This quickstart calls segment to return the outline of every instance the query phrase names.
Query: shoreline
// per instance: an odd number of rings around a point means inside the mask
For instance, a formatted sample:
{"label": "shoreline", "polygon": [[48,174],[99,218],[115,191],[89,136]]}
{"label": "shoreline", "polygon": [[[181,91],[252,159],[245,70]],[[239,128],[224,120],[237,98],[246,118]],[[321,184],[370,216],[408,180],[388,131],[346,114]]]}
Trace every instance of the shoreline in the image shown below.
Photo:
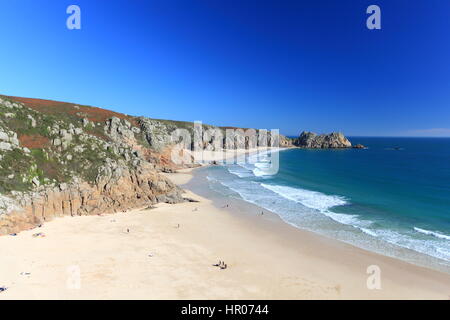
{"label": "shoreline", "polygon": [[[233,218],[238,220],[247,229],[253,230],[257,229],[261,232],[292,250],[298,254],[298,243],[309,243],[312,248],[302,248],[301,252],[306,254],[310,260],[329,264],[326,268],[330,274],[334,274],[337,267],[346,270],[339,274],[339,278],[348,277],[348,283],[354,283],[356,279],[364,282],[349,290],[350,297],[341,297],[345,299],[398,299],[402,298],[409,299],[434,298],[446,299],[450,298],[446,293],[450,291],[450,275],[436,270],[416,265],[391,257],[386,256],[359,248],[353,245],[320,235],[311,231],[299,229],[285,222],[277,214],[241,199],[225,198],[213,191],[207,189],[203,182],[195,181],[195,172],[203,167],[193,169],[183,170],[179,173],[168,175],[177,183],[191,192],[198,193],[211,201],[216,208],[225,212]],[[396,296],[381,290],[367,290],[365,283],[368,277],[367,267],[374,264],[379,265],[383,273],[388,272],[389,290],[407,290]],[[435,296],[436,291],[428,297],[428,293],[416,296],[406,291],[416,285],[422,290],[421,285],[432,291],[443,284],[443,290]],[[311,262],[310,269],[311,274],[316,274],[315,263]],[[356,275],[350,276],[345,273],[352,269]],[[264,215],[260,216],[259,211],[264,211]],[[228,203],[229,208],[222,208]],[[198,191],[203,188],[203,192]],[[411,282],[416,282],[414,286]]]}
{"label": "shoreline", "polygon": [[[24,231],[15,236],[0,237],[0,253],[2,260],[0,267],[0,287],[7,287],[6,291],[0,292],[0,299],[384,299],[450,299],[450,275],[412,265],[405,262],[373,253],[288,225],[274,214],[265,213],[261,216],[257,207],[244,201],[206,197],[195,193],[197,187],[208,193],[209,186],[201,183],[192,187],[195,169],[186,169],[176,173],[164,174],[177,184],[185,187],[185,196],[198,201],[175,204],[157,204],[154,209],[140,209],[108,215],[57,218],[37,229]],[[379,265],[381,272],[381,290],[367,290],[367,267],[371,265]],[[220,260],[228,264],[225,270],[212,266]],[[40,232],[46,237],[32,237]],[[228,202],[229,208],[220,208]]]}
{"label": "shoreline", "polygon": [[[336,234],[331,234],[317,228],[297,224],[295,220],[289,220],[283,215],[283,211],[278,210],[271,212],[270,206],[258,204],[252,201],[251,195],[249,200],[244,200],[239,188],[237,190],[226,184],[222,187],[227,189],[225,197],[229,198],[228,192],[237,194],[231,198],[237,198],[241,201],[265,211],[273,215],[283,223],[290,225],[299,230],[311,232],[315,234],[359,248],[366,251],[389,257],[406,262],[410,264],[445,273],[450,275],[450,265],[447,261],[433,255],[428,254],[419,250],[393,242],[381,238],[377,238],[375,233],[376,239],[367,239],[367,235],[373,237],[375,236],[370,231],[351,224],[342,223],[339,219],[332,218],[335,230],[342,230],[337,225],[345,226],[349,225],[363,231],[363,236],[351,237],[343,237]],[[201,192],[203,188],[199,188],[200,194],[208,198],[213,197],[221,197],[224,190],[220,187],[220,192],[211,192],[206,195]],[[292,148],[278,148],[277,152],[294,149]],[[223,185],[218,179],[217,182],[218,185]],[[197,169],[202,170],[199,166]],[[215,185],[212,189],[216,189]],[[254,152],[249,154],[251,156]]]}
{"label": "shoreline", "polygon": [[[200,187],[192,190],[192,186],[184,185],[185,187],[207,198],[219,203],[223,203],[223,198],[236,203],[240,204],[246,208],[242,212],[246,213],[248,211],[260,212],[263,211],[268,217],[270,214],[272,220],[275,220],[279,223],[285,224],[293,228],[302,232],[307,232],[327,239],[331,241],[336,241],[353,247],[368,252],[405,262],[412,265],[440,272],[450,276],[450,267],[446,262],[435,257],[404,247],[386,242],[383,247],[369,247],[360,245],[356,242],[346,241],[317,231],[313,229],[305,228],[285,220],[281,215],[253,202],[242,199],[241,195],[236,191],[227,187],[222,187],[228,190],[237,196],[226,196],[215,190],[203,191],[207,188]],[[201,179],[206,181],[197,184],[208,184],[205,174],[199,174],[198,170],[202,170],[205,166],[196,168],[192,168],[196,171],[191,171],[194,179]],[[241,215],[236,216],[245,218],[245,214]],[[221,206],[217,205],[218,209]],[[220,185],[222,183],[216,182]]]}

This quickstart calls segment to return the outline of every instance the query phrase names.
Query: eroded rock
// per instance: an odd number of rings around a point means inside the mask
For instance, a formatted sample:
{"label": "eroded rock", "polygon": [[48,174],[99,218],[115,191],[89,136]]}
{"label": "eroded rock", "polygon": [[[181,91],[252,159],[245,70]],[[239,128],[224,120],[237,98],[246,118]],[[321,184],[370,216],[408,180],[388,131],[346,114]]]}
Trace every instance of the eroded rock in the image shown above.
{"label": "eroded rock", "polygon": [[299,137],[299,138],[295,139],[293,143],[294,145],[299,147],[316,149],[333,148],[348,148],[352,147],[351,142],[341,133],[334,132],[329,134],[324,134],[318,135],[311,132],[303,131]]}

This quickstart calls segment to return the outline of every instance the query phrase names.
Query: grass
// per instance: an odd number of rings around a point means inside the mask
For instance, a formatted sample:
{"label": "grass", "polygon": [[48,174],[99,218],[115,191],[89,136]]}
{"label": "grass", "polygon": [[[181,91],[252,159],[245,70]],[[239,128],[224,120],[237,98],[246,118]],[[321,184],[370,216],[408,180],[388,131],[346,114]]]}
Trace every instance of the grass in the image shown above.
{"label": "grass", "polygon": [[[112,117],[117,117],[128,121],[136,127],[140,127],[139,122],[140,118],[94,107],[54,101],[3,96],[0,95],[1,99],[14,103],[20,103],[24,107],[12,109],[0,104],[0,129],[6,132],[12,131],[16,133],[21,147],[25,147],[31,150],[28,154],[21,148],[0,152],[0,193],[8,193],[12,191],[24,191],[33,189],[32,179],[38,179],[41,184],[69,182],[76,176],[92,184],[94,184],[100,169],[105,163],[106,159],[117,161],[124,161],[132,170],[132,160],[126,161],[124,157],[104,148],[105,143],[112,143],[111,139],[104,131],[105,122]],[[155,128],[153,134],[170,135],[174,129],[187,129],[192,136],[194,129],[194,122],[153,119],[149,119],[161,124]],[[88,138],[81,140],[78,135],[73,135],[73,139],[66,149],[62,150],[61,147],[52,145],[53,140],[59,137],[59,130],[64,129],[68,130],[72,128],[81,128]],[[134,134],[137,143],[147,149],[152,149],[145,134],[143,131]],[[202,124],[203,131],[214,127],[206,124]],[[81,122],[85,118],[90,121],[84,128]],[[5,113],[14,113],[14,117],[6,118]],[[31,125],[30,115],[35,121],[35,126]],[[83,149],[74,149],[78,146]],[[225,128],[219,128],[224,132]]]}
{"label": "grass", "polygon": [[[121,157],[108,150],[104,150],[103,141],[110,141],[103,131],[103,126],[99,126],[91,122],[83,129],[81,118],[71,111],[69,113],[68,108],[74,109],[72,104],[63,104],[56,107],[41,104],[34,108],[10,109],[0,104],[0,114],[14,113],[16,117],[8,118],[3,116],[0,120],[0,128],[6,132],[11,131],[16,133],[22,147],[30,148],[30,154],[19,148],[9,151],[0,152],[1,157],[0,164],[0,193],[9,193],[13,191],[27,191],[33,188],[32,180],[36,177],[41,184],[67,182],[78,176],[91,183],[95,182],[99,169],[104,163],[106,158],[117,160]],[[58,131],[63,128],[67,130],[71,127],[80,128],[86,133],[90,135],[85,141],[81,141],[75,134],[71,143],[65,151],[51,145],[51,141],[58,136]],[[32,127],[29,115],[35,120],[36,126]],[[75,149],[76,146],[81,146],[84,150],[78,153]],[[0,96],[2,99],[14,102],[14,100],[4,96]],[[55,125],[60,129],[51,131]],[[67,159],[70,154],[72,159]]]}

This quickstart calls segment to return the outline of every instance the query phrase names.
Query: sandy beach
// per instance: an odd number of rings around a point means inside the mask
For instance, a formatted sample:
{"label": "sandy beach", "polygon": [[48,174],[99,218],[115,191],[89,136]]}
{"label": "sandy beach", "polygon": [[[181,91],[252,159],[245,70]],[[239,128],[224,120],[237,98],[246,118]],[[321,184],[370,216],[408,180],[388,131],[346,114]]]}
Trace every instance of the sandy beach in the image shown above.
{"label": "sandy beach", "polygon": [[[154,208],[107,215],[58,218],[36,229],[22,232],[15,236],[0,236],[0,286],[8,289],[0,293],[0,299],[450,299],[450,275],[413,265],[369,252],[289,226],[272,214],[261,215],[258,209],[234,202],[229,204],[214,202],[187,190],[185,196],[199,201],[172,205],[160,203]],[[378,265],[381,271],[381,289],[368,290],[366,283],[369,276],[366,271],[369,265]],[[184,185],[192,179],[192,169],[166,175],[177,184]],[[214,266],[220,259],[228,265],[224,270]],[[37,233],[42,233],[42,237],[32,237]]]}

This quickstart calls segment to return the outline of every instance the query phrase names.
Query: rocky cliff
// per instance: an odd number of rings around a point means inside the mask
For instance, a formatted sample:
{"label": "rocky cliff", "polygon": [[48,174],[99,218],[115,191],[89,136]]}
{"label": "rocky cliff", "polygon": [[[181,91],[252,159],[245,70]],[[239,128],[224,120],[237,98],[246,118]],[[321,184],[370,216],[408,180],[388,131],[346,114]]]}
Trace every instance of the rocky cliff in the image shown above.
{"label": "rocky cliff", "polygon": [[[183,200],[180,189],[159,173],[170,172],[179,168],[171,159],[171,150],[178,142],[171,137],[175,129],[185,130],[191,138],[191,148],[195,147],[195,137],[209,137],[209,132],[217,134],[202,141],[200,147],[210,150],[248,148],[275,143],[274,137],[267,133],[267,139],[254,139],[246,134],[226,138],[227,128],[203,124],[196,128],[189,122],[162,120],[131,116],[99,108],[46,100],[0,96],[0,234],[13,233],[36,226],[57,216],[68,215],[87,215],[116,212],[149,205],[159,202],[177,203]],[[280,147],[292,146],[292,140],[280,135],[277,139]]]}
{"label": "rocky cliff", "polygon": [[[6,205],[10,211],[0,216],[0,234],[8,234],[35,227],[57,216],[71,215],[69,216],[111,213],[147,206],[159,202],[175,203],[183,201],[180,190],[168,180],[159,175],[155,171],[142,168],[135,170],[130,170],[124,167],[108,165],[104,167],[105,172],[99,175],[99,180],[92,184],[76,178],[70,183],[62,183],[54,187],[43,187],[31,192],[19,192],[13,194],[14,200],[3,196],[0,202],[7,201]],[[5,210],[5,203],[2,204]]]}
{"label": "rocky cliff", "polygon": [[151,149],[139,122],[133,117],[97,108],[50,101],[0,96],[0,235],[15,232],[38,225],[56,216],[69,215],[87,215],[112,212],[150,205],[157,202],[175,203],[183,201],[181,190],[165,177],[158,173],[171,163],[164,160],[162,155]]}
{"label": "rocky cliff", "polygon": [[318,135],[311,132],[303,131],[298,138],[294,139],[292,143],[297,147],[317,149],[332,148],[351,148],[352,146],[351,142],[341,133],[334,132],[329,134],[324,134]]}

